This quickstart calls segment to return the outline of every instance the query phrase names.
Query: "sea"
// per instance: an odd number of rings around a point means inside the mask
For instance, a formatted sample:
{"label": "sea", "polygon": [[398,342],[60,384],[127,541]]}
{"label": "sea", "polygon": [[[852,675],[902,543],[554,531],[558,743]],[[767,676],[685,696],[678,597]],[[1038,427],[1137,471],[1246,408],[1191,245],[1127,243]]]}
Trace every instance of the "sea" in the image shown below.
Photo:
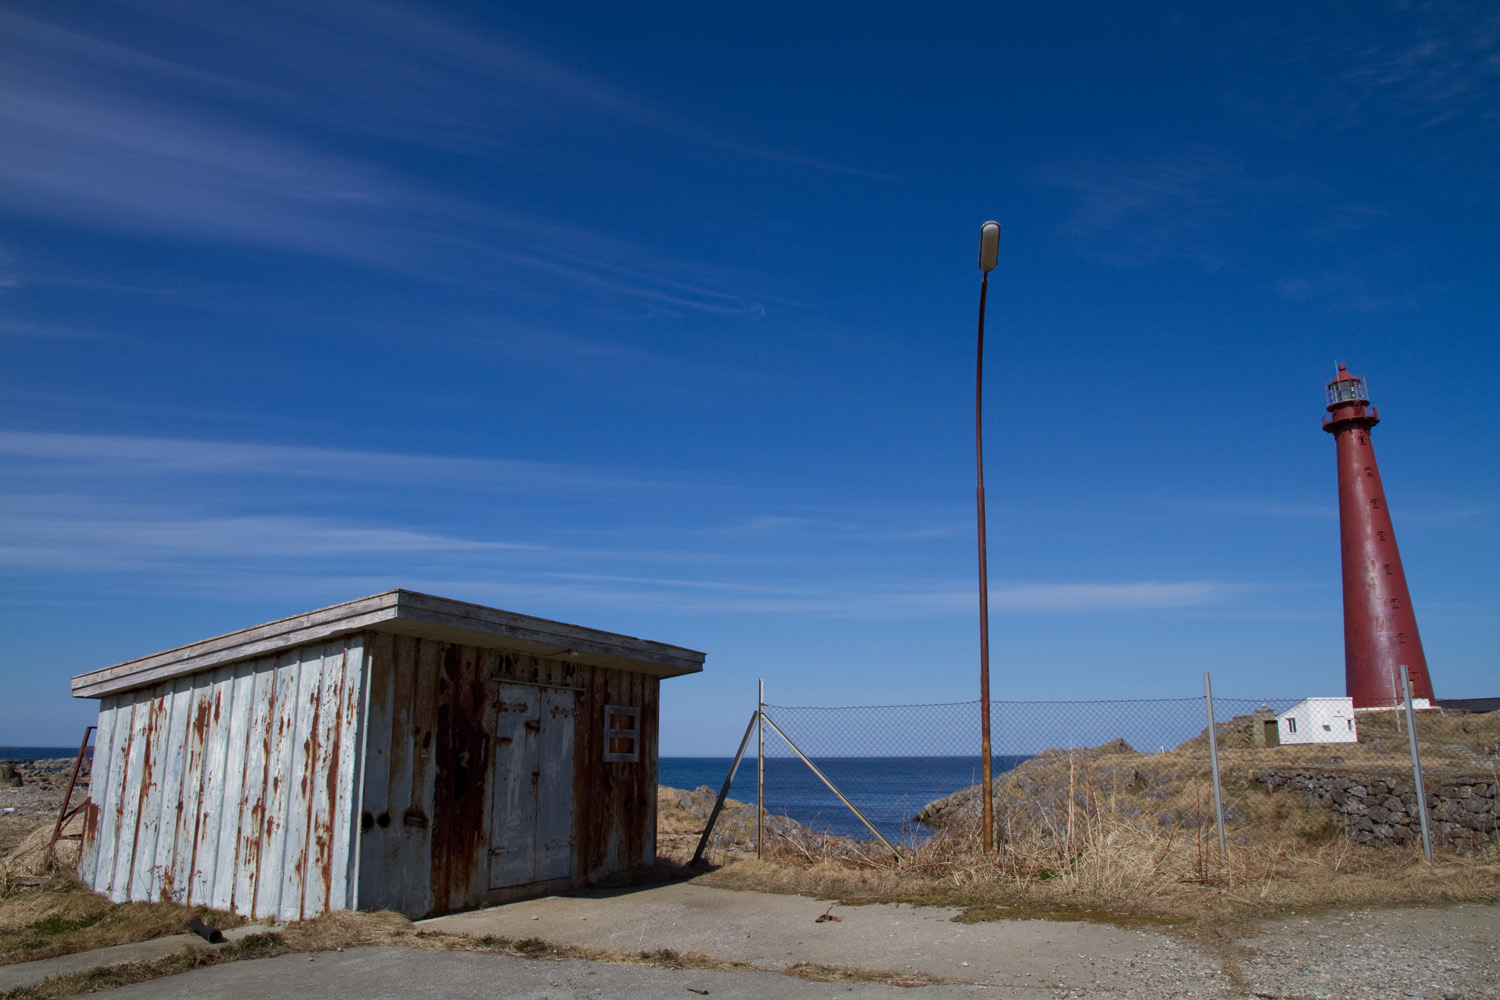
{"label": "sea", "polygon": [[75,758],[78,752],[78,745],[68,747],[8,746],[0,746],[0,760],[32,762],[38,760],[60,758]]}
{"label": "sea", "polygon": [[[980,757],[948,757],[853,757],[817,759],[818,767],[881,833],[893,841],[918,842],[931,832],[911,820],[929,802],[980,781]],[[803,762],[795,757],[766,757],[766,806],[772,813],[784,815],[820,832],[866,838],[870,835],[864,825]],[[659,762],[659,784],[689,790],[708,785],[716,794],[728,774],[732,757],[662,757]],[[30,760],[75,757],[78,747],[0,746],[0,760]],[[748,756],[742,761],[729,797],[747,803],[756,801],[756,759]],[[996,756],[992,765],[998,775],[1029,758],[1022,756]]]}
{"label": "sea", "polygon": [[[815,763],[872,825],[891,841],[913,843],[931,834],[911,818],[931,801],[980,782],[981,757],[848,757],[818,759]],[[868,829],[799,758],[766,757],[766,808],[772,813],[784,815],[820,832],[869,839]],[[662,757],[659,762],[658,783],[674,788],[693,789],[706,784],[717,793],[728,774],[733,758]],[[746,757],[741,763],[728,797],[751,804],[756,800],[757,771],[755,758]],[[995,775],[1010,770],[1030,757],[1020,756],[996,756],[992,765]]]}

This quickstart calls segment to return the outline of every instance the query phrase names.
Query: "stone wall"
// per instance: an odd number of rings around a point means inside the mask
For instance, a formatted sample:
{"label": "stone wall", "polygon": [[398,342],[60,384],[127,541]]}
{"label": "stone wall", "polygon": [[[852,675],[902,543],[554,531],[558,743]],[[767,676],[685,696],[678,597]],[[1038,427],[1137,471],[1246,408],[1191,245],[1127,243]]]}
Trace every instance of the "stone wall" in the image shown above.
{"label": "stone wall", "polygon": [[[1268,770],[1255,773],[1254,778],[1269,790],[1286,789],[1303,791],[1310,803],[1327,807],[1346,820],[1353,841],[1374,844],[1402,844],[1421,840],[1415,787],[1411,777],[1304,770]],[[1427,804],[1433,839],[1438,844],[1475,848],[1500,842],[1500,781],[1484,776],[1429,778],[1427,782]]]}

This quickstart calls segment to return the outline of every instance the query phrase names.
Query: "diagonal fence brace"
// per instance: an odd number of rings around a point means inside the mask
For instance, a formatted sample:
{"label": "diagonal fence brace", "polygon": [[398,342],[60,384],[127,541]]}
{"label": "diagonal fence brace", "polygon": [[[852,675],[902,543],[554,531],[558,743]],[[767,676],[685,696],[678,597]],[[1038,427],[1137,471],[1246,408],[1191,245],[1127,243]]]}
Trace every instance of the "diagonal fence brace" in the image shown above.
{"label": "diagonal fence brace", "polygon": [[758,710],[753,712],[743,738],[705,826],[691,863],[695,865],[700,862],[727,797],[760,714]]}
{"label": "diagonal fence brace", "polygon": [[809,768],[870,831],[899,861],[903,857],[899,851],[864,815],[837,787],[796,745],[775,723],[767,714],[760,713],[765,722]]}

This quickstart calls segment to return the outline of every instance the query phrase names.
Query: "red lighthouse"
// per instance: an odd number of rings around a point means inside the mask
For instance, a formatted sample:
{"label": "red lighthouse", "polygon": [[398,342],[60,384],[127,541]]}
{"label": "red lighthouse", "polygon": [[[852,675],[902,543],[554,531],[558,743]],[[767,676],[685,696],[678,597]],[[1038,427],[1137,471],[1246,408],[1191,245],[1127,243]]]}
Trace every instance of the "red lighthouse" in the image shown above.
{"label": "red lighthouse", "polygon": [[1394,706],[1401,701],[1400,665],[1409,667],[1413,698],[1433,699],[1431,682],[1369,431],[1380,421],[1377,409],[1369,407],[1365,382],[1339,365],[1336,377],[1326,385],[1329,416],[1323,418],[1323,429],[1334,435],[1336,446],[1341,540],[1346,673],[1346,691],[1357,708]]}

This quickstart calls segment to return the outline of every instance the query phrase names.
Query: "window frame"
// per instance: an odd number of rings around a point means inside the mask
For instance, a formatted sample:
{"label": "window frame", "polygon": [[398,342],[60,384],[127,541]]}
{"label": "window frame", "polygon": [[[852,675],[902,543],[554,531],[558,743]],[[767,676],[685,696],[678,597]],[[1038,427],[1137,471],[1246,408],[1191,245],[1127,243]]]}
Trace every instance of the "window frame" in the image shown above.
{"label": "window frame", "polygon": [[[641,739],[641,708],[618,705],[606,705],[604,709],[603,728],[603,758],[604,762],[623,763],[638,763],[640,759]],[[626,739],[630,740],[630,751],[613,751],[611,748],[613,741]],[[629,718],[633,725],[627,729],[617,728],[611,724],[620,716]]]}

